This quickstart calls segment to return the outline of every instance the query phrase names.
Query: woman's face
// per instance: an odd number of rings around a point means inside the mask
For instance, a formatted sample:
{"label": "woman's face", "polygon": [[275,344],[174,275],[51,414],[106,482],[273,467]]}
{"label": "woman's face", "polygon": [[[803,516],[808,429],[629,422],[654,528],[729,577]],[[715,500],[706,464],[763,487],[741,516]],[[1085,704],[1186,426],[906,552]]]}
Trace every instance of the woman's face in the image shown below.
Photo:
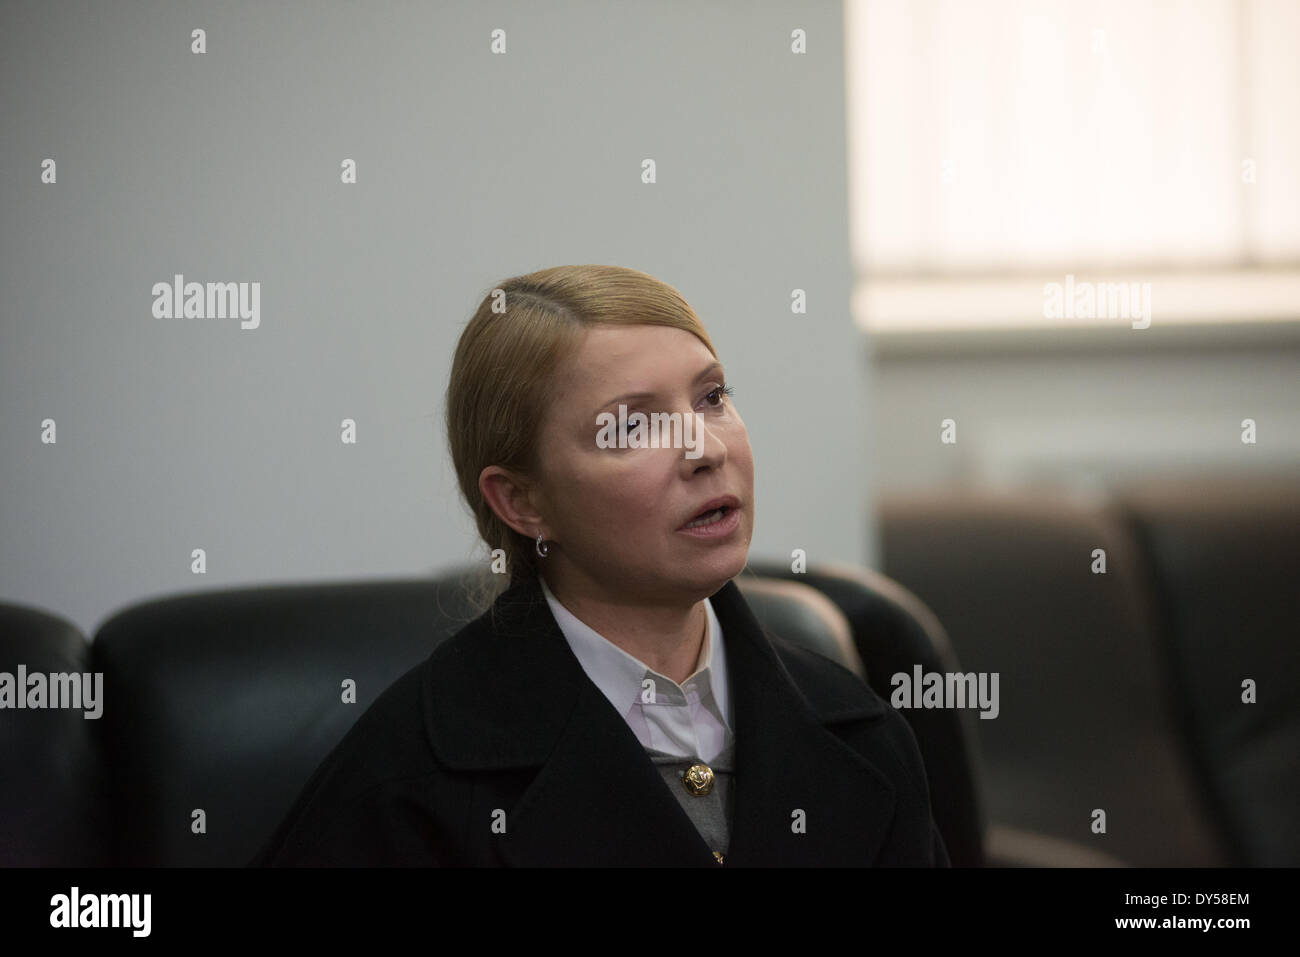
{"label": "woman's face", "polygon": [[[530,497],[548,537],[557,544],[542,562],[549,582],[562,581],[581,589],[652,600],[697,600],[712,594],[744,568],[754,527],[753,457],[745,425],[727,394],[722,367],[700,340],[684,330],[655,325],[599,326],[587,330],[577,353],[559,370],[557,398],[545,415],[539,452],[540,480]],[[676,413],[693,431],[655,430],[667,447],[601,447],[601,412],[618,417],[621,402],[627,414]],[[716,499],[732,497],[720,522],[694,531],[683,528]],[[603,436],[620,435],[617,422]]]}

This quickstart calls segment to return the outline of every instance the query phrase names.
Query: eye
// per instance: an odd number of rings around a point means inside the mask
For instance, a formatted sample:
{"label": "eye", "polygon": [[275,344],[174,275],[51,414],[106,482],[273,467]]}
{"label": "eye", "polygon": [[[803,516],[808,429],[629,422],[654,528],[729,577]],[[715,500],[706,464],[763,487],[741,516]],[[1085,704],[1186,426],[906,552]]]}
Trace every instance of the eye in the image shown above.
{"label": "eye", "polygon": [[[710,391],[706,396],[706,400],[710,400],[709,403],[712,408],[720,408],[724,403],[724,397],[729,397],[735,394],[735,389],[724,384]],[[716,396],[716,401],[711,400]]]}

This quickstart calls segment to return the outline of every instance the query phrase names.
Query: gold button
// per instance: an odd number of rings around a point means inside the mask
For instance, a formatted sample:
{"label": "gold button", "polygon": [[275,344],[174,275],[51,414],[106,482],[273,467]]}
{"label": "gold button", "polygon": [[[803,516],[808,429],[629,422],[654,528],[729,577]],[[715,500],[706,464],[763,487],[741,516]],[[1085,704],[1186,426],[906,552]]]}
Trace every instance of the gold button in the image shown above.
{"label": "gold button", "polygon": [[718,864],[724,864],[724,859],[723,855],[716,850],[712,852]]}
{"label": "gold button", "polygon": [[686,771],[683,777],[683,785],[689,793],[695,796],[705,796],[712,791],[714,783],[714,772],[705,764],[694,764]]}

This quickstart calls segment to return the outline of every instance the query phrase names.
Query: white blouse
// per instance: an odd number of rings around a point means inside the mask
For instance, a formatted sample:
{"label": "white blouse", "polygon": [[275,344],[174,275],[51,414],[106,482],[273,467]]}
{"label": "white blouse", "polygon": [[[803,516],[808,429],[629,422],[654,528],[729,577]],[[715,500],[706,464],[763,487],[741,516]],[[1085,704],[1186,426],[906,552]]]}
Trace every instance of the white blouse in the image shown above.
{"label": "white blouse", "polygon": [[[604,694],[644,746],[683,758],[711,762],[733,742],[732,715],[729,701],[725,651],[721,627],[710,600],[705,598],[707,625],[695,671],[680,685],[654,670],[583,623],[557,600],[544,581],[540,579],[544,594],[563,635],[589,678]],[[651,678],[655,691],[653,703],[643,703],[643,681]]]}

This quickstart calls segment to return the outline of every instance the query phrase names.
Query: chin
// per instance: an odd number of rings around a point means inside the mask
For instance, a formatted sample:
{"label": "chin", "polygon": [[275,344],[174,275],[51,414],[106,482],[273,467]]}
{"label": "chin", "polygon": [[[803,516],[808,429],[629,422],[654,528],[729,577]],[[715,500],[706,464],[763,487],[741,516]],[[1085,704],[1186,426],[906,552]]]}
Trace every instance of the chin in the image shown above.
{"label": "chin", "polygon": [[727,549],[725,554],[720,553],[695,563],[688,578],[688,584],[698,587],[704,597],[712,595],[728,581],[738,576],[746,566],[748,559],[748,548]]}

